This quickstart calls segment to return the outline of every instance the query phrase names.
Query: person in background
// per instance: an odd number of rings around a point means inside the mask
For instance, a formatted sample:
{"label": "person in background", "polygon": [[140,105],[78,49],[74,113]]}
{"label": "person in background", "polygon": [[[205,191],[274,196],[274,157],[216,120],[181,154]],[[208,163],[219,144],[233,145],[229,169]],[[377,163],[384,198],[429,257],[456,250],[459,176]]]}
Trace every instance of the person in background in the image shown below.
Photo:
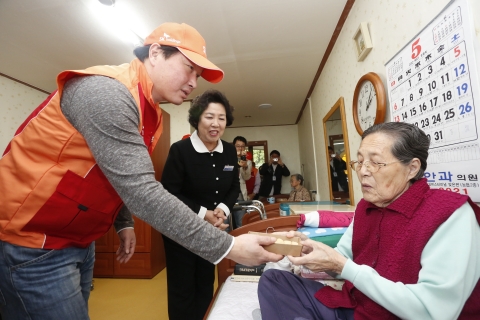
{"label": "person in background", "polygon": [[347,192],[349,191],[348,186],[348,181],[345,172],[347,164],[338,154],[336,154],[331,146],[328,146],[328,148],[330,159],[330,172],[332,188],[332,191],[342,191]]}
{"label": "person in background", "polygon": [[257,197],[260,187],[261,182],[261,178],[259,172],[259,171],[256,167],[255,162],[252,161],[253,157],[252,153],[248,152],[247,153],[247,160],[251,160],[252,162],[252,169],[251,178],[248,180],[246,182],[248,197],[249,200],[253,200],[258,198]]}
{"label": "person in background", "polygon": [[61,72],[57,78],[58,88],[21,125],[0,160],[0,313],[3,319],[57,319],[82,320],[89,319],[88,304],[92,280],[95,255],[94,241],[106,233],[114,225],[120,239],[117,260],[121,263],[127,262],[134,253],[136,240],[133,228],[132,213],[165,235],[212,263],[217,263],[225,257],[246,265],[257,265],[268,261],[279,260],[283,257],[266,251],[261,246],[274,243],[275,238],[246,235],[234,238],[200,218],[189,207],[165,190],[155,178],[154,169],[150,156],[162,132],[161,100],[180,105],[196,87],[199,76],[213,83],[221,82],[224,72],[208,60],[205,53],[205,41],[198,31],[186,24],[164,23],[154,30],[144,41],[144,46],[134,49],[136,58],[129,63],[118,66],[97,66],[82,70]]}
{"label": "person in background", "polygon": [[261,277],[257,290],[263,319],[460,319],[478,319],[480,312],[480,208],[466,195],[430,188],[426,178],[422,178],[427,167],[430,139],[422,130],[412,124],[397,122],[377,124],[365,130],[357,155],[358,159],[349,163],[356,172],[362,188],[363,198],[356,207],[354,219],[334,250],[322,243],[309,240],[300,232],[289,232],[288,236],[302,237],[303,253],[301,257],[288,257],[294,265],[303,265],[313,271],[324,271],[346,280],[341,292],[317,282],[301,278],[290,273],[276,270],[267,270]]}
{"label": "person in background", "polygon": [[[231,125],[233,121],[232,109],[226,97],[220,92],[210,89],[194,99],[189,110],[189,124],[196,129],[190,137],[172,144],[164,169],[161,181],[165,189],[177,197],[203,219],[223,231],[228,225],[223,223],[236,201],[240,189],[238,175],[237,157],[235,148],[221,139],[226,127]],[[169,320],[195,319],[203,319],[212,298],[215,275],[215,265],[193,253],[163,234],[165,248],[167,271],[168,305]]]}
{"label": "person in background", "polygon": [[263,176],[259,192],[259,195],[263,197],[268,197],[272,195],[277,195],[281,193],[282,175],[286,177],[290,175],[290,172],[286,165],[283,162],[280,156],[280,152],[276,150],[270,151],[270,157],[268,163],[264,163],[259,169],[260,175]]}
{"label": "person in background", "polygon": [[290,195],[288,199],[288,201],[311,201],[311,197],[309,192],[303,185],[304,179],[302,175],[298,174],[293,174],[295,175],[291,175],[290,182],[291,186],[293,189],[290,193]]}
{"label": "person in background", "polygon": [[[246,156],[246,152],[247,140],[241,136],[236,136],[233,141],[233,145],[235,146],[238,160],[239,171],[240,191],[238,198],[239,201],[244,201],[248,200],[248,195],[247,190],[246,183],[251,177],[252,164],[251,160],[247,160]],[[245,210],[236,210],[233,212],[234,224],[235,229],[242,226],[242,219],[246,212]]]}

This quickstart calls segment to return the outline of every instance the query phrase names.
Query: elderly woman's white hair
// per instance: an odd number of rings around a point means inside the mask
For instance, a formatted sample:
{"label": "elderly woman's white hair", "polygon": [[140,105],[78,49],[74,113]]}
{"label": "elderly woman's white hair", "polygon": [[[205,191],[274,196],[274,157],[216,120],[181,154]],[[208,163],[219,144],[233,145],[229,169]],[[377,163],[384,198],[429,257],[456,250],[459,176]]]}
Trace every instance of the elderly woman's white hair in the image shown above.
{"label": "elderly woman's white hair", "polygon": [[408,164],[412,159],[417,158],[420,160],[421,166],[417,174],[411,181],[413,182],[422,178],[427,167],[427,161],[430,142],[430,137],[426,135],[424,131],[412,124],[401,122],[388,122],[375,125],[367,129],[362,136],[362,141],[367,136],[374,133],[382,133],[392,137],[394,141],[391,152],[394,157],[404,164]]}

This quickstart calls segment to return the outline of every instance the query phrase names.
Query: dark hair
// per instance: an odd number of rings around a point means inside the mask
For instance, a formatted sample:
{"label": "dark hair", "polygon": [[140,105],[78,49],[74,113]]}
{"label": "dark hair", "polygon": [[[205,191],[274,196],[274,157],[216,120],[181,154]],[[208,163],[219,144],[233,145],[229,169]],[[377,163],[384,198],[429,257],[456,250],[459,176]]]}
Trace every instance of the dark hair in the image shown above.
{"label": "dark hair", "polygon": [[210,103],[217,103],[221,104],[225,108],[226,116],[226,126],[230,126],[233,122],[234,119],[233,114],[233,107],[229,103],[227,99],[224,94],[217,90],[209,89],[202,94],[194,98],[190,107],[189,112],[188,120],[191,126],[198,130],[198,125],[200,118],[202,114],[208,107]]}
{"label": "dark hair", "polygon": [[273,153],[278,154],[278,156],[280,156],[280,152],[277,150],[273,150],[270,152],[270,156],[272,156],[272,154],[275,154]]}
{"label": "dark hair", "polygon": [[247,140],[242,136],[238,136],[234,138],[233,143],[234,144],[235,144],[237,140],[241,141],[245,143],[245,147],[247,144]]}
{"label": "dark hair", "polygon": [[[135,56],[142,62],[149,57],[149,50],[151,46],[151,44],[149,45],[142,46],[140,47],[136,47],[133,52],[134,52]],[[170,46],[160,45],[160,48],[165,59],[166,60],[176,53],[180,53],[180,51],[175,47]]]}
{"label": "dark hair", "polygon": [[291,177],[295,177],[297,181],[300,181],[300,185],[303,185],[304,179],[302,175],[300,174],[294,174],[292,175],[291,176]]}
{"label": "dark hair", "polygon": [[374,133],[382,133],[388,135],[394,139],[394,142],[391,151],[394,157],[404,164],[408,164],[413,158],[417,158],[420,160],[421,166],[419,171],[415,177],[410,180],[413,182],[422,178],[427,167],[428,150],[430,143],[430,138],[420,129],[416,126],[412,124],[401,122],[388,122],[375,125],[367,129],[362,136],[362,140],[367,136]]}
{"label": "dark hair", "polygon": [[334,151],[334,149],[330,146],[328,146],[328,150],[332,151],[333,153]]}

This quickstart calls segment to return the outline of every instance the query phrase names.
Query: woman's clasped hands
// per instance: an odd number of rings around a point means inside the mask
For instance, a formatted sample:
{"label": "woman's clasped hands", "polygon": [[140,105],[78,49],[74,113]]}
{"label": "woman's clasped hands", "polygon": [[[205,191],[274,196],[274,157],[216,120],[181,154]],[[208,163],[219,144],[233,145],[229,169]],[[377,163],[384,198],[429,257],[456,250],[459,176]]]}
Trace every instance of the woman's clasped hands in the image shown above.
{"label": "woman's clasped hands", "polygon": [[216,227],[223,231],[224,230],[228,227],[228,224],[223,223],[225,222],[226,216],[223,210],[219,208],[215,208],[214,210],[207,210],[206,214],[204,219],[215,227]]}

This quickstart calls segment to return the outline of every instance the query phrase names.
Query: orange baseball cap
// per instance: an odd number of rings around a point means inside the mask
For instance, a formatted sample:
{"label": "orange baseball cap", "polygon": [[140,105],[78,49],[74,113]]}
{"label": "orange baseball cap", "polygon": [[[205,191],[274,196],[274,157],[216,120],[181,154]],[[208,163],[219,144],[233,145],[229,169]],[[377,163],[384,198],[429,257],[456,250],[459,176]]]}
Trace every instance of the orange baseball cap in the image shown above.
{"label": "orange baseball cap", "polygon": [[196,29],[184,23],[181,24],[168,22],[162,24],[153,31],[144,41],[144,45],[149,45],[155,43],[168,46],[176,47],[185,57],[204,69],[201,75],[204,79],[212,83],[218,83],[223,79],[224,75],[223,71],[207,59],[205,40]]}

